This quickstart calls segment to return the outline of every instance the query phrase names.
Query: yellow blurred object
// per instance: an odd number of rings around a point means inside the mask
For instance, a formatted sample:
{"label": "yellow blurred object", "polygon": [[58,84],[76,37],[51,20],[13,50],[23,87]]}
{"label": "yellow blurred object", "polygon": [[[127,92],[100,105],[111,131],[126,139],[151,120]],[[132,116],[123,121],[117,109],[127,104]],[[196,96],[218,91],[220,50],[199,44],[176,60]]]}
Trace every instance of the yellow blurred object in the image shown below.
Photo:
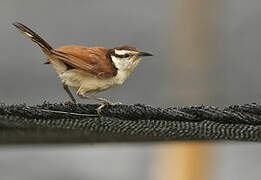
{"label": "yellow blurred object", "polygon": [[[216,89],[219,85],[217,81],[215,81],[216,76],[215,71],[216,52],[215,51],[215,27],[217,22],[215,20],[217,15],[215,14],[217,6],[216,5],[217,1],[209,0],[182,0],[178,1],[170,1],[171,6],[175,10],[169,11],[170,37],[172,37],[173,44],[170,45],[169,53],[171,58],[169,63],[172,68],[172,72],[170,72],[169,85],[171,104],[176,103],[175,105],[202,104],[215,102],[214,101],[219,98],[216,95]],[[156,170],[156,180],[207,180],[211,173],[209,144],[200,142],[186,143],[167,144],[160,147],[160,152]]]}
{"label": "yellow blurred object", "polygon": [[192,143],[188,142],[183,143],[171,143],[163,145],[159,149],[159,159],[157,159],[157,168],[159,171],[156,170],[155,179],[158,180],[208,180],[211,173],[211,165],[209,162],[210,154],[209,156],[210,150],[210,144],[202,142],[194,142]]}

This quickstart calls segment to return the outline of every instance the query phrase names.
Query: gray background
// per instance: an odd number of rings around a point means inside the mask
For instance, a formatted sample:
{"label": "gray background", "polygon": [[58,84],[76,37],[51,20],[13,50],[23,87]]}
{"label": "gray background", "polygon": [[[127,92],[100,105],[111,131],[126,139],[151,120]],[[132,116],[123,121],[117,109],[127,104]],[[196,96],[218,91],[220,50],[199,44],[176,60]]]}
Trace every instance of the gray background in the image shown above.
{"label": "gray background", "polygon": [[[24,37],[10,24],[15,21],[21,21],[35,30],[54,47],[69,44],[77,44],[91,46],[104,46],[111,47],[128,44],[133,45],[142,50],[152,52],[156,56],[144,59],[124,85],[99,94],[113,100],[131,104],[136,103],[143,103],[157,106],[178,105],[183,103],[179,101],[171,101],[169,97],[169,84],[177,88],[180,82],[174,82],[170,76],[179,76],[178,72],[172,70],[168,65],[171,60],[177,63],[183,59],[170,57],[167,51],[170,42],[170,32],[168,28],[169,19],[173,14],[169,6],[173,4],[173,11],[177,10],[174,5],[180,1],[177,0],[172,3],[166,0],[161,1],[153,0],[110,0],[44,0],[1,0],[0,5],[0,84],[0,100],[8,104],[17,103],[38,104],[44,101],[59,102],[67,100],[66,95],[63,91],[58,77],[50,67],[42,65],[45,60],[43,53],[29,40]],[[18,146],[0,147],[0,180],[27,179],[96,179],[117,180],[140,179],[153,179],[153,166],[157,163],[153,156],[157,153],[157,145],[115,144],[108,144],[104,145],[81,145],[25,147]],[[221,106],[238,103],[257,102],[261,96],[260,68],[261,64],[261,35],[261,0],[227,0],[219,2],[215,24],[215,53],[217,62],[214,70],[209,72],[209,82],[216,82],[220,85],[215,91],[216,97],[211,100],[211,104]],[[220,179],[224,180],[237,179],[260,179],[261,161],[261,145],[252,143],[217,143],[212,154],[213,164],[211,179]],[[172,95],[174,99],[179,95],[173,90]],[[206,102],[205,100],[195,102],[199,104]],[[175,36],[175,32],[171,34]]]}

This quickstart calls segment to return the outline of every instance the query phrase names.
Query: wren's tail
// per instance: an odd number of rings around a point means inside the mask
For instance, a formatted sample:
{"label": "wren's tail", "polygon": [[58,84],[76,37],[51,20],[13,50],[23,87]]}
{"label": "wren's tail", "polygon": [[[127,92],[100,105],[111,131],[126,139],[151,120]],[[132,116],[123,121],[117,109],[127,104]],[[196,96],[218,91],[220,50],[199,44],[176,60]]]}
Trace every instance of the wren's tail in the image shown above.
{"label": "wren's tail", "polygon": [[16,22],[12,24],[19,29],[23,34],[31,39],[31,40],[39,45],[45,53],[49,54],[53,48],[44,40],[37,34],[30,29],[24,25],[18,22]]}

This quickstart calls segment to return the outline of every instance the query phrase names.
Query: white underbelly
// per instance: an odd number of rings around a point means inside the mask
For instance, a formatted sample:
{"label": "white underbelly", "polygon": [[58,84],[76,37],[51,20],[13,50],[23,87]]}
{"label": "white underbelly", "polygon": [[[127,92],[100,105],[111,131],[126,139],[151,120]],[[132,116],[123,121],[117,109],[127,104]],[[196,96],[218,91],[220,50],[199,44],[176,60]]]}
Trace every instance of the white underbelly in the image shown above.
{"label": "white underbelly", "polygon": [[115,82],[114,78],[104,79],[100,79],[96,78],[93,76],[78,72],[82,70],[78,70],[74,69],[76,70],[69,70],[64,72],[59,75],[63,82],[70,87],[75,89],[77,90],[80,88],[84,90],[86,92],[94,92],[94,93],[106,90],[118,84]]}
{"label": "white underbelly", "polygon": [[109,78],[105,79],[101,79],[97,78],[92,75],[88,74],[84,71],[79,69],[75,69],[67,70],[67,69],[66,65],[62,62],[58,60],[50,60],[53,67],[58,74],[61,79],[62,79],[63,83],[76,90],[80,89],[85,93],[89,92],[94,93],[106,90],[115,86],[121,84],[126,80],[129,75],[131,71],[132,70],[126,71],[122,71],[118,70],[117,75],[114,77]]}
{"label": "white underbelly", "polygon": [[52,60],[54,59],[49,59],[49,60],[51,64],[54,69],[59,75],[63,73],[67,70],[67,66],[62,62],[59,60],[56,59]]}

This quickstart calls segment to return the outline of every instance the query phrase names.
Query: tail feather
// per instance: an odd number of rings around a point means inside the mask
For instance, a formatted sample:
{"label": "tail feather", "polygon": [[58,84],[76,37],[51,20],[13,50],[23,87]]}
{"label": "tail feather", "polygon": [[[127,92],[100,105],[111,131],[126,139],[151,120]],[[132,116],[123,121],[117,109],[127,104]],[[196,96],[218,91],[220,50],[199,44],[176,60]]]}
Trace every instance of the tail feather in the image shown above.
{"label": "tail feather", "polygon": [[32,41],[36,43],[43,49],[45,53],[50,53],[53,48],[44,40],[37,34],[30,29],[24,25],[18,22],[16,22],[12,24],[21,31],[25,36],[29,37]]}

